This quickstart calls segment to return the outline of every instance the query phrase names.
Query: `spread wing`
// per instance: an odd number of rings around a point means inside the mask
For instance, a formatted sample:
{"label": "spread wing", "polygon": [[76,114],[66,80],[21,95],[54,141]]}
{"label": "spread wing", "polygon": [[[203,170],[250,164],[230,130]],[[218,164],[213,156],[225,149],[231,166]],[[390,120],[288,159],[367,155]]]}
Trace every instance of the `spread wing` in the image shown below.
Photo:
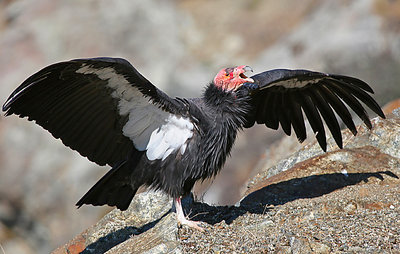
{"label": "spread wing", "polygon": [[[79,59],[53,64],[41,70],[24,81],[10,96],[3,106],[3,110],[8,115],[15,114],[21,117],[27,117],[46,129],[56,138],[60,138],[63,143],[99,165],[108,164],[112,166],[126,159],[130,153],[147,150],[150,137],[153,131],[160,128],[171,116],[179,111],[180,101],[172,99],[154,86],[144,77],[126,60],[117,58],[93,58],[91,59]],[[159,158],[165,150],[152,153],[153,158]]]}
{"label": "spread wing", "polygon": [[254,109],[253,113],[248,120],[251,126],[255,122],[263,124],[272,129],[277,129],[280,125],[287,135],[291,134],[292,126],[300,143],[306,139],[306,131],[303,113],[304,112],[311,126],[322,149],[326,152],[326,141],[324,125],[322,119],[324,120],[338,146],[342,149],[342,138],[339,124],[334,112],[338,115],[355,136],[357,131],[350,113],[349,109],[353,110],[362,120],[368,128],[372,128],[372,126],[367,113],[361,102],[383,118],[385,117],[380,107],[370,95],[373,91],[368,84],[358,79],[351,77],[339,75],[335,75],[305,70],[297,70],[277,69],[258,74],[251,77],[255,82],[253,84],[249,83],[247,87],[252,90],[252,102]]}

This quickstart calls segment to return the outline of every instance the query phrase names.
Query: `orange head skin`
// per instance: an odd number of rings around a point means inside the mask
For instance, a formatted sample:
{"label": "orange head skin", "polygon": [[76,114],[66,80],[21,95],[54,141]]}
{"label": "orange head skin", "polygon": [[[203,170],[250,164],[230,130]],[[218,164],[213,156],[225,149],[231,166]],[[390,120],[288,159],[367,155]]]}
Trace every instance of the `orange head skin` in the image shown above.
{"label": "orange head skin", "polygon": [[227,68],[220,70],[214,79],[214,83],[217,87],[221,87],[223,89],[227,91],[233,91],[240,87],[243,83],[249,82],[253,83],[255,81],[252,79],[243,74],[248,71],[252,71],[251,67],[243,65],[241,66]]}

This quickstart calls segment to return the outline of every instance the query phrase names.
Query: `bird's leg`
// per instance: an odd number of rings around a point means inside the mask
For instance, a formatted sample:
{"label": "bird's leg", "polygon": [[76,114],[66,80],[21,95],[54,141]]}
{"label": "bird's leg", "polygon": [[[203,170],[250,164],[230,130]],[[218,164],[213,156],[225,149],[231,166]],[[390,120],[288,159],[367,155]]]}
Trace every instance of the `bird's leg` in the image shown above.
{"label": "bird's leg", "polygon": [[184,214],[181,202],[181,197],[174,199],[176,211],[178,222],[183,225],[186,225],[193,228],[197,229],[201,231],[205,231],[204,230],[200,225],[200,222],[196,221],[192,221],[187,218],[186,217]]}

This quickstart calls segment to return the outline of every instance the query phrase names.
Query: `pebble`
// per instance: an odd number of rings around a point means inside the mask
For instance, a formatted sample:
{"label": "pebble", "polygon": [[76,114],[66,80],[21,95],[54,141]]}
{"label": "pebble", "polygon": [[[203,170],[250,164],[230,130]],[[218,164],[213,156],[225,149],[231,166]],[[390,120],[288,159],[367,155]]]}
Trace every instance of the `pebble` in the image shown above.
{"label": "pebble", "polygon": [[348,213],[354,212],[357,208],[356,204],[352,203],[347,204],[344,208],[344,212],[345,211]]}
{"label": "pebble", "polygon": [[261,227],[269,227],[274,225],[275,223],[271,220],[266,220],[262,222],[258,225]]}

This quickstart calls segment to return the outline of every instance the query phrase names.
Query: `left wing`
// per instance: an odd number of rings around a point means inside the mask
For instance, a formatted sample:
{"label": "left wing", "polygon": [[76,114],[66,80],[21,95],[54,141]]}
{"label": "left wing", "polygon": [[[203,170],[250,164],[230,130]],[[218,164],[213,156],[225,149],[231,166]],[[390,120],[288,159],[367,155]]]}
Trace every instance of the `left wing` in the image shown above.
{"label": "left wing", "polygon": [[339,124],[334,112],[339,116],[355,136],[357,131],[348,108],[352,109],[363,121],[368,128],[372,128],[369,116],[360,102],[362,102],[381,117],[386,118],[380,107],[376,102],[368,93],[373,93],[372,88],[366,83],[358,79],[352,77],[301,70],[275,69],[252,76],[254,82],[243,85],[251,90],[253,113],[249,117],[247,126],[251,126],[255,121],[259,124],[265,124],[268,128],[277,129],[280,124],[282,128],[287,135],[291,135],[291,128],[292,126],[300,143],[306,139],[306,131],[302,110],[307,117],[319,143],[322,149],[326,151],[326,140],[324,126],[322,119],[324,120],[338,146],[342,149],[342,138]]}

